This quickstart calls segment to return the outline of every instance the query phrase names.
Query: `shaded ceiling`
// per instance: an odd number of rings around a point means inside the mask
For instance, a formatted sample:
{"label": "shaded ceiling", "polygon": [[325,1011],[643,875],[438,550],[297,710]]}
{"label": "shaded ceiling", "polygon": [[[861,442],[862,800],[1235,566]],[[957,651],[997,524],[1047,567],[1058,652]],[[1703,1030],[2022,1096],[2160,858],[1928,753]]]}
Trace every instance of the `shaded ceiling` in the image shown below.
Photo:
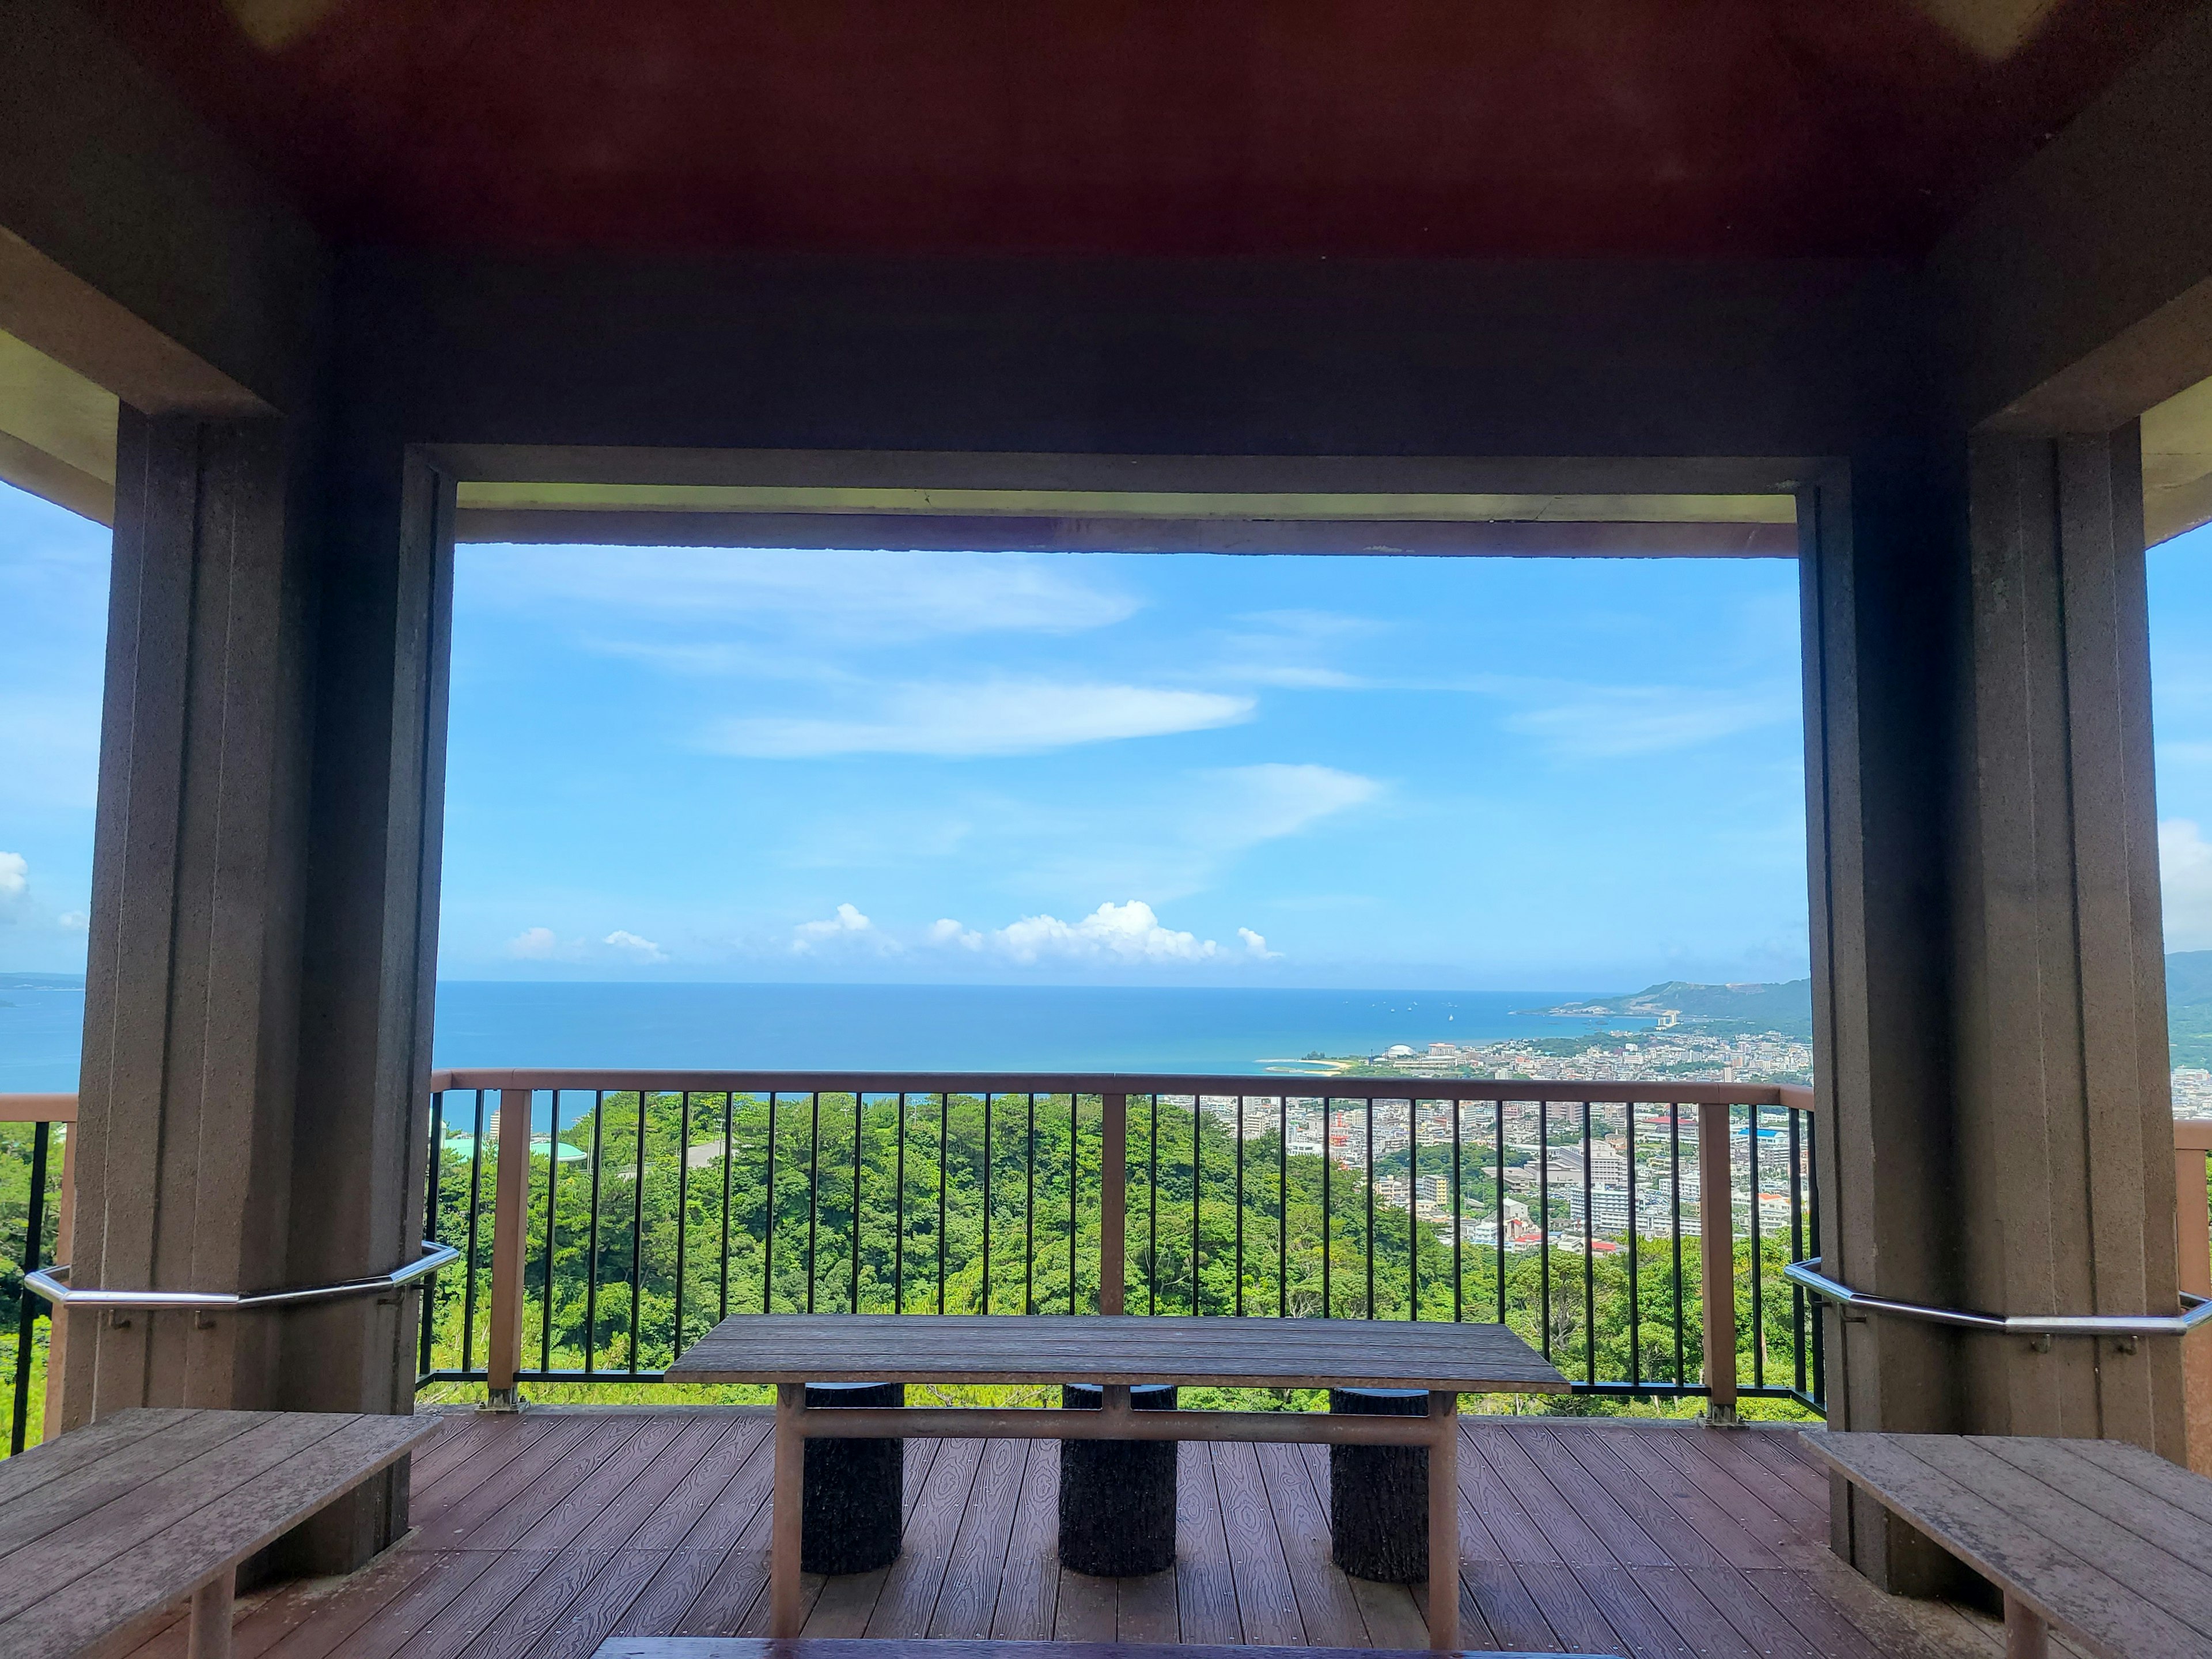
{"label": "shaded ceiling", "polygon": [[1425,256],[1909,254],[1921,250],[1984,188],[2021,163],[2187,9],[2186,0],[93,0],[125,41],[289,184],[335,237],[485,248]]}

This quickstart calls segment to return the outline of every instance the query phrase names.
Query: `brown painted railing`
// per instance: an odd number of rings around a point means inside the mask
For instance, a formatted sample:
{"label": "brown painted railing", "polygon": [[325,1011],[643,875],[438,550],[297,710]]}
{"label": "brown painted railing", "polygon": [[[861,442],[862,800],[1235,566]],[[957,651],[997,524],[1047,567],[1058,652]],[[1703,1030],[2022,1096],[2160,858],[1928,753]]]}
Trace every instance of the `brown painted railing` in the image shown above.
{"label": "brown painted railing", "polygon": [[884,1311],[1127,1311],[1504,1320],[1553,1358],[1584,1393],[1705,1398],[1724,1417],[1744,1395],[1820,1401],[1820,1338],[1807,1298],[1779,1277],[1781,1262],[1819,1253],[1808,1090],[1756,1085],[1272,1077],[467,1070],[434,1075],[429,1202],[434,1237],[465,1255],[426,1300],[422,1378],[483,1381],[498,1401],[528,1380],[655,1381],[669,1358],[734,1307]]}
{"label": "brown painted railing", "polygon": [[[5,1397],[9,1420],[8,1455],[21,1452],[31,1437],[33,1379],[39,1356],[37,1324],[50,1315],[46,1302],[21,1285],[22,1275],[54,1260],[66,1260],[74,1204],[74,1151],[77,1101],[75,1094],[0,1094],[0,1125],[27,1125],[31,1130],[26,1188],[26,1209],[18,1241],[0,1241],[0,1248],[14,1244],[15,1328],[8,1354],[12,1368]],[[49,1321],[40,1427],[58,1421],[64,1332],[61,1323]],[[52,1149],[57,1127],[60,1129],[61,1155],[57,1164]]]}

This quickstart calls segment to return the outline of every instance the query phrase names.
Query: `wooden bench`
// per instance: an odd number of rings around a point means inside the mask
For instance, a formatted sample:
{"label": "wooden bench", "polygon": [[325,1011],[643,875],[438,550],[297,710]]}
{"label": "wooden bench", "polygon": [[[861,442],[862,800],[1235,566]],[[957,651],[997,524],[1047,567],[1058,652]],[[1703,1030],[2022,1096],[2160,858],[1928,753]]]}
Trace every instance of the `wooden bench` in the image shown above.
{"label": "wooden bench", "polygon": [[191,1659],[229,1659],[235,1567],[282,1534],[436,1435],[443,1425],[438,1418],[179,1409],[133,1409],[118,1413],[0,1464],[0,1654],[9,1659],[46,1659],[112,1651],[188,1595]]}
{"label": "wooden bench", "polygon": [[[592,1659],[889,1659],[910,1651],[913,1659],[1437,1659],[1430,1651],[1315,1647],[1237,1646],[954,1639],[616,1637],[603,1642]],[[1619,1659],[1618,1656],[1484,1652],[1480,1659]]]}
{"label": "wooden bench", "polygon": [[2009,1659],[2041,1659],[2052,1627],[2094,1655],[2141,1659],[2212,1654],[2212,1482],[2133,1445],[2111,1441],[2011,1437],[1962,1437],[1813,1431],[1802,1437],[1834,1470],[1998,1586],[2003,1594]]}

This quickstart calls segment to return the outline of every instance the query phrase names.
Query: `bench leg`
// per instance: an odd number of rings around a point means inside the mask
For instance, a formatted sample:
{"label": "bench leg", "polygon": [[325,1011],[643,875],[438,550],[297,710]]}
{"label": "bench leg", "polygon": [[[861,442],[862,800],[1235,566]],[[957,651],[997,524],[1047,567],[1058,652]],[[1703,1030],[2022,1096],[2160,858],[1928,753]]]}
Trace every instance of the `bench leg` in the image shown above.
{"label": "bench leg", "polygon": [[1449,1391],[1432,1391],[1429,1397],[1429,1415],[1434,1432],[1428,1450],[1428,1627],[1431,1650],[1456,1650],[1459,1647],[1459,1601],[1456,1463],[1458,1395]]}
{"label": "bench leg", "polygon": [[2007,1659],[2048,1659],[2048,1626],[2043,1619],[2008,1592],[2004,1593],[2003,1607]]}
{"label": "bench leg", "polygon": [[770,1606],[770,1635],[782,1639],[799,1637],[801,1618],[800,1561],[803,1534],[804,1441],[796,1416],[804,1401],[804,1385],[778,1384],[772,1456],[773,1487],[771,1516]]}
{"label": "bench leg", "polygon": [[236,1571],[228,1570],[192,1594],[188,1617],[188,1659],[231,1659],[233,1652],[232,1626]]}

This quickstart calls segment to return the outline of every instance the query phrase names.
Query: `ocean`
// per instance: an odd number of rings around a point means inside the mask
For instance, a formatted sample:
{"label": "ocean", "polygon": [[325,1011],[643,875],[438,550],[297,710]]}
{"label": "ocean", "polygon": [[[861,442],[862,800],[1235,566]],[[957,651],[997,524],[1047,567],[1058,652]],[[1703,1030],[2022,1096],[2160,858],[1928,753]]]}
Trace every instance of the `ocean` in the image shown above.
{"label": "ocean", "polygon": [[[1378,1054],[1392,1044],[1571,1035],[1600,1024],[1518,1012],[1595,994],[1586,990],[1468,991],[702,983],[578,983],[447,981],[439,987],[434,1059],[440,1066],[1150,1072],[1235,1074],[1316,1051],[1333,1055]],[[82,990],[0,990],[0,1093],[71,1090],[76,1085],[82,1012]],[[1610,1020],[1605,1025],[1624,1029],[1649,1022]]]}

